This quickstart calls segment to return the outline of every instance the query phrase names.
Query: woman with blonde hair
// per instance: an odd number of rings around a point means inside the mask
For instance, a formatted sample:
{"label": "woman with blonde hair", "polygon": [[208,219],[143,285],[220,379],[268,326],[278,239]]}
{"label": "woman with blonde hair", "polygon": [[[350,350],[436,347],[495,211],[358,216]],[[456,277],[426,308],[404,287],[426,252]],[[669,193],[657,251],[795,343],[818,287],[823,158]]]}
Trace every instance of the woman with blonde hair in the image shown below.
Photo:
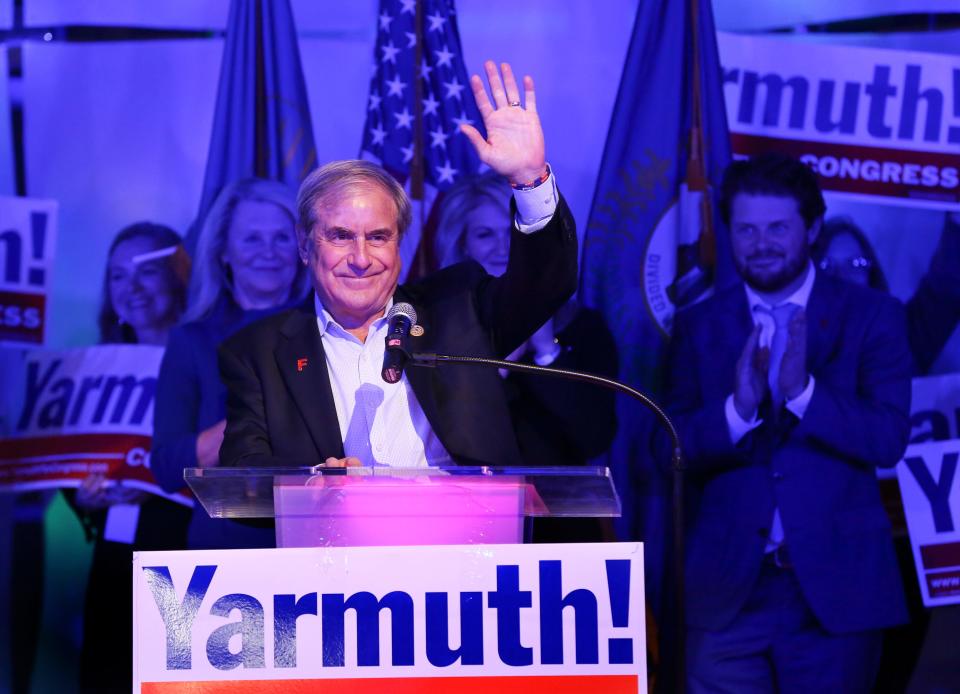
{"label": "woman with blonde hair", "polygon": [[[570,381],[525,374],[502,372],[511,417],[524,463],[533,466],[580,465],[606,451],[612,442],[616,429],[615,402],[612,392]],[[493,277],[506,272],[512,235],[522,233],[514,227],[510,203],[512,189],[505,179],[491,172],[459,181],[445,193],[440,207],[434,249],[440,268],[464,262],[477,262]],[[572,300],[506,359],[615,377],[617,370],[616,348],[611,334],[599,312],[581,306]],[[601,539],[608,534],[601,524],[590,521],[559,519],[540,519],[534,525],[534,541],[584,541]]]}
{"label": "woman with blonde hair", "polygon": [[[204,223],[197,244],[184,324],[173,330],[161,367],[156,400],[151,467],[161,486],[171,493],[184,488],[183,469],[216,466],[225,424],[225,390],[219,379],[216,351],[221,341],[243,326],[305,298],[310,285],[306,268],[299,262],[295,229],[295,192],[278,182],[249,178],[227,185],[216,199]],[[202,508],[195,508],[186,541],[189,548],[222,548],[273,546],[273,531],[210,518]]]}

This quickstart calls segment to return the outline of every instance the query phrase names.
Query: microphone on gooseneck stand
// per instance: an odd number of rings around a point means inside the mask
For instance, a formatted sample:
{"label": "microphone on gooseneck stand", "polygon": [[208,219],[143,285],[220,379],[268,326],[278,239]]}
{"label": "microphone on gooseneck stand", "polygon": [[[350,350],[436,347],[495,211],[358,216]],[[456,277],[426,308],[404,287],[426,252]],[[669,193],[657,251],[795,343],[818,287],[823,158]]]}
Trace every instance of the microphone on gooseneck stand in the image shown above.
{"label": "microphone on gooseneck stand", "polygon": [[384,381],[392,384],[400,381],[405,366],[410,357],[406,343],[411,327],[416,324],[417,316],[415,309],[408,303],[396,303],[386,315],[389,322],[388,332],[385,338],[385,351],[381,375]]}

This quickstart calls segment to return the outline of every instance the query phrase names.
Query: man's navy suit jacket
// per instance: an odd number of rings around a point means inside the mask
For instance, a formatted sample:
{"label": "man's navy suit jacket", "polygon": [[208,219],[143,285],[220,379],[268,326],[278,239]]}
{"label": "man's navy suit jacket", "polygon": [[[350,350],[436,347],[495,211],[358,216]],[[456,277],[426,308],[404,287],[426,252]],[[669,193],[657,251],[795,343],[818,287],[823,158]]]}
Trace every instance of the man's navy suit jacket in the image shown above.
{"label": "man's navy suit jacket", "polygon": [[759,411],[765,422],[734,445],[731,441],[723,407],[733,389],[736,364],[753,327],[744,287],[740,283],[677,315],[668,366],[667,401],[676,421],[689,465],[688,479],[699,489],[699,505],[687,538],[687,624],[712,631],[726,627],[741,609],[758,576],[775,507],[779,507],[790,554],[803,595],[824,628],[833,633],[879,628],[906,621],[906,609],[888,521],[880,500],[875,469],[897,464],[908,442],[911,363],[903,308],[894,298],[817,273],[807,308],[807,366],[816,383],[808,408],[800,421],[785,408],[774,424],[768,398]]}
{"label": "man's navy suit jacket", "polygon": [[[230,337],[219,349],[220,374],[227,388],[227,425],[220,453],[221,465],[248,467],[310,466],[345,455],[312,295],[302,306],[258,321]],[[502,358],[525,341],[564,304],[577,286],[577,238],[573,219],[563,197],[547,226],[529,235],[513,230],[507,272],[493,279],[474,261],[451,266],[416,283],[397,287],[394,302],[408,302],[415,307],[424,334],[408,338],[410,351]],[[450,364],[432,368],[409,368],[404,372],[433,430],[457,465],[522,465],[501,378],[496,369]]]}

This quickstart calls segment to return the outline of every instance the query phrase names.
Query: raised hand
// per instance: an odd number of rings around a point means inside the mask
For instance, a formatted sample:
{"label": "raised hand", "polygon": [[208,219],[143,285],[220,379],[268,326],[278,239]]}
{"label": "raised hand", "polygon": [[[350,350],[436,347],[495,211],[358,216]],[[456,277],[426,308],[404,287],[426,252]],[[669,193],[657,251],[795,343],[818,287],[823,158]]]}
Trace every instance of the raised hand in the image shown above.
{"label": "raised hand", "polygon": [[509,63],[501,63],[502,79],[493,61],[485,61],[484,66],[493,99],[491,104],[479,75],[473,75],[470,80],[472,90],[487,133],[487,140],[482,137],[477,129],[467,124],[460,125],[461,130],[473,145],[482,161],[514,184],[527,184],[542,176],[546,170],[546,164],[543,134],[537,111],[533,80],[528,76],[523,77],[524,99],[522,104],[518,86]]}
{"label": "raised hand", "polygon": [[759,341],[761,329],[758,324],[751,333],[736,365],[736,374],[734,388],[734,405],[739,415],[745,420],[749,421],[755,416],[768,388],[767,375],[769,364],[769,348],[759,348]]}

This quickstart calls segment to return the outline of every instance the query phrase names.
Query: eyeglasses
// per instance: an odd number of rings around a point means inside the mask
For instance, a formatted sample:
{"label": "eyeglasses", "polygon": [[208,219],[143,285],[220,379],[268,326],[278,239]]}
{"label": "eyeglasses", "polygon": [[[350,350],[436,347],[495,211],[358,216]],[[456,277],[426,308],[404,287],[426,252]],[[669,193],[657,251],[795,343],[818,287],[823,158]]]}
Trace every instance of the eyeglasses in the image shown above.
{"label": "eyeglasses", "polygon": [[[316,236],[318,240],[338,248],[346,248],[354,246],[362,236],[349,230],[335,228],[323,232],[319,232]],[[398,237],[397,233],[389,231],[374,231],[363,235],[365,245],[375,248],[383,248],[394,242]]]}
{"label": "eyeglasses", "polygon": [[840,261],[831,260],[830,258],[824,258],[818,263],[818,268],[826,272],[843,272],[852,270],[857,271],[869,271],[872,267],[873,263],[865,257],[858,256]]}

